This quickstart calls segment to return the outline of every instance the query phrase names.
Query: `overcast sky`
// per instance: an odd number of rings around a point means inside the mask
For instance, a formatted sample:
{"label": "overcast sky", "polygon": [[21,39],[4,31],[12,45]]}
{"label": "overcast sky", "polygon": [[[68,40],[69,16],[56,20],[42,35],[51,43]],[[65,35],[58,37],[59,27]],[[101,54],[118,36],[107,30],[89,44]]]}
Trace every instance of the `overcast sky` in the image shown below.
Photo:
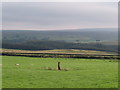
{"label": "overcast sky", "polygon": [[50,30],[69,29],[74,29],[93,28],[117,28],[118,18],[118,9],[117,2],[88,2],[90,3],[86,2],[36,2],[38,3],[32,2],[18,2],[10,2],[12,3],[5,2],[7,3],[3,3],[2,8],[3,22],[2,27],[3,25],[3,30]]}

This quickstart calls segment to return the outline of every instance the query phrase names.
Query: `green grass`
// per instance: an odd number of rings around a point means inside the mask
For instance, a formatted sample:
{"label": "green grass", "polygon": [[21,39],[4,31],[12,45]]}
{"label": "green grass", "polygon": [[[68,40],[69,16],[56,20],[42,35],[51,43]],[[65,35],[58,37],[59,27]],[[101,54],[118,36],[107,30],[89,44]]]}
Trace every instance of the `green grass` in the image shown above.
{"label": "green grass", "polygon": [[0,89],[2,90],[2,57],[0,57]]}
{"label": "green grass", "polygon": [[[2,64],[3,72],[3,77],[2,87],[5,88],[117,88],[118,86],[118,62],[109,62],[109,60],[90,59],[74,59],[70,58],[66,59],[62,58],[36,58],[26,57],[8,56],[3,56],[3,66]],[[61,68],[64,69],[69,70],[67,71],[63,70],[59,71],[57,69],[57,63],[59,60],[61,64]],[[16,64],[21,64],[18,66],[14,65]]]}

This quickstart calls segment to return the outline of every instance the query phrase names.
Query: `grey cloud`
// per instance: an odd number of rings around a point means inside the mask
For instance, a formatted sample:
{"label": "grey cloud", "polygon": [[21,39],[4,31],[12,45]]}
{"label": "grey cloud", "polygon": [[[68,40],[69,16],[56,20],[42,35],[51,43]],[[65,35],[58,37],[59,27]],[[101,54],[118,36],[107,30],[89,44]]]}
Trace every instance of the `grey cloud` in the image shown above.
{"label": "grey cloud", "polygon": [[27,27],[29,23],[31,26],[33,23],[33,28],[36,26],[42,26],[46,27],[51,26],[56,27],[64,25],[68,26],[71,25],[76,25],[81,26],[79,25],[84,25],[84,24],[89,26],[90,27],[89,25],[102,24],[99,26],[104,25],[108,25],[108,26],[112,25],[116,25],[117,23],[117,6],[115,7],[116,4],[113,3],[113,8],[111,3],[75,3],[43,3],[39,2],[41,3],[3,3],[3,26],[9,25],[9,23],[26,23],[26,26],[23,27]]}

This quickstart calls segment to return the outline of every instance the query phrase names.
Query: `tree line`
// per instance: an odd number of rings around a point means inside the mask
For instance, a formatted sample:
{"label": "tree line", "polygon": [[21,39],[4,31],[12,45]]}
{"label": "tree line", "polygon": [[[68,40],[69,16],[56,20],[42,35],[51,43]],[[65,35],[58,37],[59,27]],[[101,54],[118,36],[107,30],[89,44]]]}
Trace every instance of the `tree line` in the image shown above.
{"label": "tree line", "polygon": [[116,45],[105,45],[98,43],[73,43],[61,41],[57,41],[43,40],[31,40],[29,41],[28,41],[24,42],[26,41],[20,42],[7,42],[3,41],[2,44],[2,48],[10,49],[14,49],[27,50],[45,50],[60,49],[73,49],[88,50],[92,50],[103,51],[112,52],[116,52],[117,54],[118,50],[118,46]]}

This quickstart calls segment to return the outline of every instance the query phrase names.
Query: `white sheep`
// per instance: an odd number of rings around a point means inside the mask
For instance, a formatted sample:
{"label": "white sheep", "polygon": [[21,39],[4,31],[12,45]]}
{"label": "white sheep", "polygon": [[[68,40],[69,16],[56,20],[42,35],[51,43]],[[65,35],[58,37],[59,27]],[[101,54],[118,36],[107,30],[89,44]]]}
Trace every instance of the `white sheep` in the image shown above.
{"label": "white sheep", "polygon": [[14,65],[19,66],[21,64],[16,64]]}

